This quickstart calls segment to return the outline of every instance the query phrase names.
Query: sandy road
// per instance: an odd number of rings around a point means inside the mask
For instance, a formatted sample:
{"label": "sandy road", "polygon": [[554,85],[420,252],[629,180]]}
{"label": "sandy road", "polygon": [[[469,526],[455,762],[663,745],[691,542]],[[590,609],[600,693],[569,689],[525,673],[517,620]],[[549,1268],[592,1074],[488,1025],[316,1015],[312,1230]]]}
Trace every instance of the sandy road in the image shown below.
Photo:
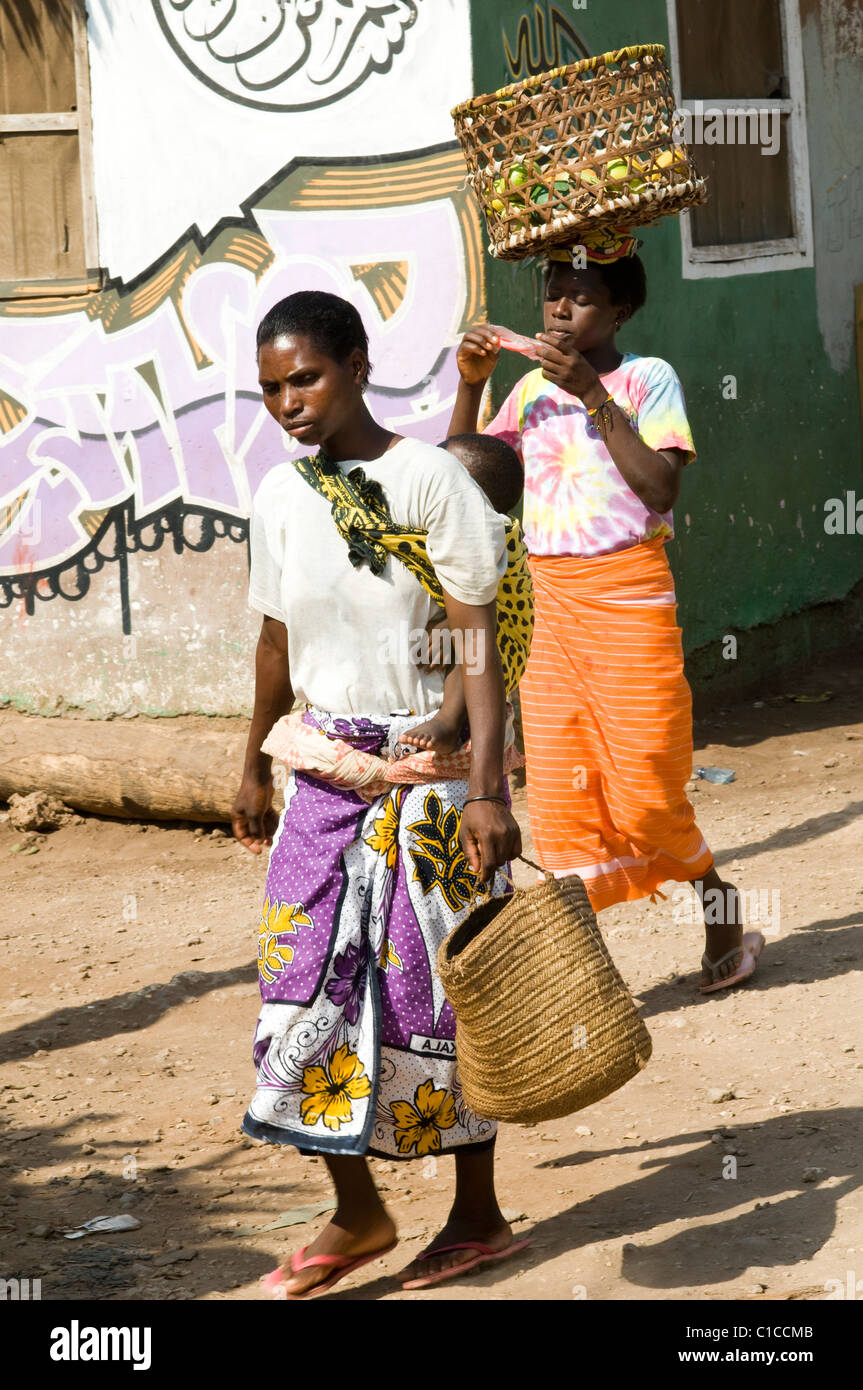
{"label": "sandy road", "polygon": [[[654,1040],[654,1057],[645,1072],[604,1104],[544,1127],[503,1129],[499,1145],[499,1195],[518,1232],[533,1230],[533,1247],[512,1264],[424,1293],[403,1293],[392,1278],[444,1221],[451,1175],[448,1161],[374,1165],[401,1234],[402,1248],[347,1280],[331,1297],[406,1299],[698,1299],[863,1297],[863,1223],[859,1155],[863,1077],[863,723],[863,667],[823,666],[791,687],[794,693],[834,693],[827,702],[749,701],[698,725],[696,762],[734,767],[738,779],[730,786],[699,785],[692,798],[722,870],[765,907],[768,945],[757,979],[747,988],[704,1000],[696,991],[701,935],[684,893],[613,909],[600,918],[612,952],[638,998]],[[0,1216],[4,1276],[42,1278],[42,1298],[255,1299],[258,1278],[314,1233],[330,1195],[321,1163],[244,1139],[238,1130],[251,1080],[250,1041],[257,1005],[254,954],[265,867],[222,835],[90,818],[34,840],[0,824],[0,861],[3,865]],[[60,1233],[90,1218],[129,1212],[142,1223],[133,1231],[67,1242]],[[266,1230],[285,1214],[297,1224]],[[515,806],[526,826],[523,793]]]}

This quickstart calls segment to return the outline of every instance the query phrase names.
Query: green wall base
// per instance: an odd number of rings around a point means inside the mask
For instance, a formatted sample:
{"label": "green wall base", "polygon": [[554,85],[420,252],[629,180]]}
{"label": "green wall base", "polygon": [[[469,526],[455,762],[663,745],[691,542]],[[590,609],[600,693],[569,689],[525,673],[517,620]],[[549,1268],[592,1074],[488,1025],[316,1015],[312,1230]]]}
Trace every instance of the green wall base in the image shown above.
{"label": "green wall base", "polygon": [[859,648],[863,642],[863,586],[861,582],[841,601],[819,604],[788,616],[773,624],[731,633],[737,640],[737,659],[724,659],[723,642],[719,641],[692,650],[686,657],[686,674],[692,688],[696,716],[705,713],[718,704],[731,701],[787,683],[787,675],[796,668],[801,670],[821,658]]}

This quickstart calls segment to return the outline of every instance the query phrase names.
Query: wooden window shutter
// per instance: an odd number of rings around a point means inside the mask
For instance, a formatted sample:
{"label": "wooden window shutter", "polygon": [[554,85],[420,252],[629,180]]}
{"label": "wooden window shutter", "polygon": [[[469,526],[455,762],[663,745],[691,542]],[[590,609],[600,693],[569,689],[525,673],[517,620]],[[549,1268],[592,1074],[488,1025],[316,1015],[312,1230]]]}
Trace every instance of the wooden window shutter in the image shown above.
{"label": "wooden window shutter", "polygon": [[792,190],[790,107],[780,0],[676,0],[676,8],[682,101],[702,104],[711,110],[721,110],[723,105],[767,112],[771,103],[776,107],[781,137],[777,152],[765,156],[757,143],[697,144],[693,154],[700,174],[708,179],[709,201],[690,213],[693,248],[781,244],[795,236]]}
{"label": "wooden window shutter", "polygon": [[85,18],[79,0],[4,0],[0,10],[0,207],[0,298],[81,294],[99,288],[90,156],[89,81]]}

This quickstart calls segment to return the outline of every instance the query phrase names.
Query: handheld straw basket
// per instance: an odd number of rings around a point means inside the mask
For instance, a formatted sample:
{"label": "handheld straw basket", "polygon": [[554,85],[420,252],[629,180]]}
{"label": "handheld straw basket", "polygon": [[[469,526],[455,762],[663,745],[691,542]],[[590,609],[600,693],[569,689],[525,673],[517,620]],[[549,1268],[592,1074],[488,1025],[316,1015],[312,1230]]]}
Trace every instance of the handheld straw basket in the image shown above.
{"label": "handheld straw basket", "polygon": [[490,95],[479,95],[451,112],[468,167],[468,178],[484,211],[491,240],[490,253],[501,260],[518,260],[608,226],[620,228],[642,225],[706,201],[706,186],[683,144],[675,120],[675,101],[663,45],[642,45],[600,55],[511,84]]}
{"label": "handheld straw basket", "polygon": [[458,1071],[465,1101],[480,1116],[516,1123],[529,1123],[561,1117],[601,1100],[636,1075],[649,1059],[652,1046],[648,1031],[605,945],[581,879],[576,874],[558,880],[547,874],[542,884],[480,903],[441,945],[436,962],[444,991],[455,1012]]}

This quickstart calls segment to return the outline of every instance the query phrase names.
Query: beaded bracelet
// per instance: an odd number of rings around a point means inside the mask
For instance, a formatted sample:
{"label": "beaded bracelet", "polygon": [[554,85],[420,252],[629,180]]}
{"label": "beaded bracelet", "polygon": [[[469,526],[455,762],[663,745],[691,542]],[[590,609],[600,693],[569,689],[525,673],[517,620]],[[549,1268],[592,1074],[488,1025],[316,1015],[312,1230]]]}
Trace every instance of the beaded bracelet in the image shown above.
{"label": "beaded bracelet", "polygon": [[608,432],[613,426],[613,421],[610,412],[610,407],[616,403],[610,393],[602,403],[593,409],[587,408],[587,413],[591,421],[595,421],[604,441]]}
{"label": "beaded bracelet", "polygon": [[586,407],[588,415],[592,418],[605,409],[610,404],[614,404],[614,397],[609,393],[603,401],[596,407],[592,409]]}

